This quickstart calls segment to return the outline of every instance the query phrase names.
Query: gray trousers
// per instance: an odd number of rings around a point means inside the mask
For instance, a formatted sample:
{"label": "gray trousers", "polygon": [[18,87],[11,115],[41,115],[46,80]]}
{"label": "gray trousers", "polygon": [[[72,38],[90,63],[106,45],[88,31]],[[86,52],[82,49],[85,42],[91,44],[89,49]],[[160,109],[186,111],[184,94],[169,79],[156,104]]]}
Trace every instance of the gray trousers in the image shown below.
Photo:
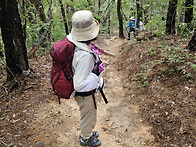
{"label": "gray trousers", "polygon": [[[95,128],[97,119],[97,109],[95,109],[94,101],[93,100],[92,95],[85,97],[80,96],[76,96],[75,99],[78,105],[79,105],[80,115],[80,127],[81,133],[80,135],[85,139],[89,139],[87,138],[91,137],[93,129]],[[97,99],[95,96],[96,106],[97,104]]]}

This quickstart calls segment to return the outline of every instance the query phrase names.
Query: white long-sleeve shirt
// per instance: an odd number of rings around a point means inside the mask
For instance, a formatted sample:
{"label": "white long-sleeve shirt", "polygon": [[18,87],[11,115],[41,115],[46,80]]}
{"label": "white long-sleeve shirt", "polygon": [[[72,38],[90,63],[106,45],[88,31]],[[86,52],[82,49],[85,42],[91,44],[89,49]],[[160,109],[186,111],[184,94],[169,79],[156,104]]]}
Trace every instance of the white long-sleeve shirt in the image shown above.
{"label": "white long-sleeve shirt", "polygon": [[[91,51],[89,46],[85,43],[78,42],[72,39],[72,38],[69,34],[67,37],[69,41],[70,41],[76,45],[73,59],[72,64],[74,74],[73,78],[74,88],[76,92],[85,92],[93,90],[97,88],[103,84],[103,81],[102,74],[101,74],[98,76],[93,73],[92,72],[94,65],[95,62],[98,62],[99,59],[97,55],[92,51]],[[94,58],[93,54],[95,55],[96,59]]]}

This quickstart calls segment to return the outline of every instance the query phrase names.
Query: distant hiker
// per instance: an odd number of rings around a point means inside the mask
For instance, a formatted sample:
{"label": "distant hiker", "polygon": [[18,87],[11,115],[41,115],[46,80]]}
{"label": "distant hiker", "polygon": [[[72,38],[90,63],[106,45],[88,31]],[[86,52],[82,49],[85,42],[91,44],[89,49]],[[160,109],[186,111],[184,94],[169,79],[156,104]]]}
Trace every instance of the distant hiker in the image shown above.
{"label": "distant hiker", "polygon": [[140,32],[145,30],[145,27],[142,21],[140,21],[139,24],[139,30]]}
{"label": "distant hiker", "polygon": [[72,28],[71,32],[67,37],[69,41],[75,45],[75,50],[72,64],[73,72],[74,76],[73,77],[74,90],[76,91],[75,96],[76,101],[79,106],[80,114],[80,128],[81,132],[79,136],[80,144],[84,146],[97,146],[101,144],[101,141],[98,139],[99,133],[92,130],[95,128],[97,119],[97,99],[95,94],[98,88],[103,88],[103,82],[102,73],[104,69],[104,64],[97,55],[102,54],[102,50],[98,46],[91,42],[91,41],[95,40],[99,32],[99,25],[98,20],[94,19],[93,15],[90,11],[86,10],[82,10],[74,13],[72,17]]}
{"label": "distant hiker", "polygon": [[[128,33],[128,40],[130,40],[130,33],[132,32],[135,32],[135,28],[136,28],[137,19],[134,19],[133,15],[131,18],[130,16],[130,21],[128,25],[125,27],[128,28],[130,27],[130,29]],[[135,33],[134,33],[134,37],[135,35]]]}

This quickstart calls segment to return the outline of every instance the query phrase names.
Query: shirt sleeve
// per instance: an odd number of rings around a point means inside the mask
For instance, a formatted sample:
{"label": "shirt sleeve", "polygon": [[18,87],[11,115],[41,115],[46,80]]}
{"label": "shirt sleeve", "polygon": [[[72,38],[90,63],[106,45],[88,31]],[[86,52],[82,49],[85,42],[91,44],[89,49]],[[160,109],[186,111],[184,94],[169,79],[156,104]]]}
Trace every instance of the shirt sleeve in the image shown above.
{"label": "shirt sleeve", "polygon": [[130,27],[130,21],[129,23],[126,27],[126,28]]}
{"label": "shirt sleeve", "polygon": [[74,61],[74,74],[73,78],[74,88],[77,92],[81,92],[90,91],[96,88],[97,88],[97,84],[99,80],[97,76],[92,73],[91,73],[94,66],[94,62],[93,55],[89,53],[82,51],[77,51],[79,52],[75,52],[74,55],[75,59],[73,59]]}
{"label": "shirt sleeve", "polygon": [[99,77],[93,73],[90,73],[84,81],[82,82],[81,83],[76,90],[78,92],[85,92],[93,90],[99,87]]}

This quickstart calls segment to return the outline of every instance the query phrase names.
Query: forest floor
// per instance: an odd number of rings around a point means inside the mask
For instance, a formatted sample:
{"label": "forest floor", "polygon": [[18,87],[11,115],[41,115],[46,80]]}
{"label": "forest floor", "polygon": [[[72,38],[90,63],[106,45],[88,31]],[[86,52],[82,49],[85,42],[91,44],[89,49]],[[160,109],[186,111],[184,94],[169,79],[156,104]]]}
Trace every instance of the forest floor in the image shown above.
{"label": "forest floor", "polygon": [[[161,54],[159,60],[158,56],[161,49],[160,45],[177,46],[184,49],[188,42],[176,36],[172,36],[167,38],[157,37],[148,34],[146,38],[141,37],[140,41],[121,39],[115,36],[104,35],[100,36],[96,42],[101,48],[115,55],[103,54],[100,56],[106,66],[104,73],[105,86],[104,90],[109,103],[105,104],[100,94],[98,94],[98,118],[95,130],[99,132],[102,143],[101,147],[160,147],[164,146],[181,147],[192,147],[196,146],[196,86],[196,71],[191,69],[187,70],[189,76],[185,77],[180,71],[173,70],[169,70],[164,61],[159,64],[149,61],[162,61],[166,58]],[[78,136],[80,132],[79,123],[79,109],[74,99],[65,100],[61,100],[62,104],[59,105],[52,91],[50,83],[50,77],[51,59],[49,55],[37,57],[29,60],[29,64],[32,71],[25,79],[25,83],[21,84],[22,88],[16,89],[10,94],[6,95],[3,75],[5,75],[5,71],[0,70],[1,76],[0,80],[2,89],[1,93],[0,110],[0,147],[11,145],[18,147],[80,147]],[[196,64],[196,57],[195,53],[191,53],[189,62]],[[146,70],[147,67],[152,70]]]}

